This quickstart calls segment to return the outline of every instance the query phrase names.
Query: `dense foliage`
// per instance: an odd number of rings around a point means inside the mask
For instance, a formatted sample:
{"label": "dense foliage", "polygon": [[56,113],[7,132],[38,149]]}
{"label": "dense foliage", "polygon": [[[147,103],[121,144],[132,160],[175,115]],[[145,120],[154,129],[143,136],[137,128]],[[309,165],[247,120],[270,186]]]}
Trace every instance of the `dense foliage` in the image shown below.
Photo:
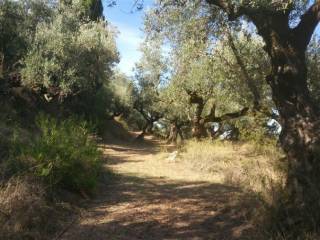
{"label": "dense foliage", "polygon": [[[12,176],[27,173],[39,178],[52,189],[65,188],[75,191],[89,191],[93,189],[100,170],[101,154],[92,136],[96,131],[101,129],[104,121],[109,118],[116,101],[119,108],[129,104],[120,100],[125,93],[116,94],[115,88],[122,85],[116,82],[110,83],[114,79],[113,69],[118,60],[118,54],[115,42],[115,33],[111,26],[102,19],[102,6],[101,1],[63,1],[59,2],[47,0],[30,0],[16,1],[6,0],[0,2],[0,28],[1,32],[0,51],[0,101],[3,107],[3,113],[0,118],[1,122],[0,127],[0,157],[1,181],[6,181]],[[46,112],[45,116],[37,117],[41,111]],[[90,121],[90,126],[85,121]]]}
{"label": "dense foliage", "polygon": [[71,95],[75,95],[85,91],[91,91],[100,87],[108,78],[111,74],[111,67],[117,60],[117,53],[114,40],[114,35],[103,21],[86,23],[79,21],[79,8],[72,6],[64,6],[53,18],[52,22],[40,24],[37,27],[32,47],[24,61],[25,66],[22,72],[22,78],[23,84],[37,91],[47,94],[47,97],[56,97],[63,99]]}
{"label": "dense foliage", "polygon": [[32,169],[36,175],[44,179],[52,189],[58,186],[74,190],[90,191],[95,187],[100,171],[102,156],[101,152],[99,151],[95,142],[90,136],[90,132],[87,123],[83,121],[75,119],[69,119],[58,122],[57,120],[41,114],[37,119],[37,126],[41,132],[34,142],[25,146],[23,142],[20,146],[16,146],[21,152],[17,157],[19,161],[24,162]]}
{"label": "dense foliage", "polygon": [[19,84],[19,72],[21,68],[21,60],[27,52],[33,41],[34,36],[38,23],[49,21],[53,11],[49,5],[49,1],[42,0],[40,1],[30,0],[16,1],[6,0],[0,2],[0,80],[0,96],[6,94],[10,86]]}

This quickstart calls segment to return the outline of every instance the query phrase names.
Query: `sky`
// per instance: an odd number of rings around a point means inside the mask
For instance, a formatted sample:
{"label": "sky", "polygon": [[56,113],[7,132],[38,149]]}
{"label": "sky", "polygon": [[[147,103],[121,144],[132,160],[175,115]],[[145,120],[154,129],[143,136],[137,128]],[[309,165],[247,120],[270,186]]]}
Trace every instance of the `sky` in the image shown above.
{"label": "sky", "polygon": [[[118,66],[120,70],[129,76],[133,75],[132,69],[133,69],[135,63],[140,59],[141,55],[138,49],[140,45],[143,40],[144,36],[143,32],[141,30],[143,26],[143,16],[148,7],[152,6],[153,0],[144,0],[144,9],[140,11],[135,10],[133,6],[135,0],[118,0],[116,6],[110,7],[104,6],[104,14],[107,20],[114,26],[116,26],[119,32],[117,39],[117,43],[118,49],[120,53],[120,62]],[[104,5],[107,1],[103,1]]]}

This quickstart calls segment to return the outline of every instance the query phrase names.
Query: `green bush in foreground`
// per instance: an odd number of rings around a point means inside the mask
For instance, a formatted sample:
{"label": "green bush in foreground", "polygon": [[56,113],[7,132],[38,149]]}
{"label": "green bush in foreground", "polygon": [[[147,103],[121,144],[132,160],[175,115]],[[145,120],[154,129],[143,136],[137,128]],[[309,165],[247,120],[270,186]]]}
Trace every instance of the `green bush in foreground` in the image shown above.
{"label": "green bush in foreground", "polygon": [[72,118],[64,121],[59,121],[40,114],[37,121],[37,125],[41,131],[40,136],[28,146],[22,149],[22,159],[32,162],[34,173],[48,183],[52,189],[58,186],[72,190],[81,190],[88,191],[94,189],[99,173],[101,164],[102,154],[98,149],[98,147],[94,140],[90,137],[86,122],[80,121]]}

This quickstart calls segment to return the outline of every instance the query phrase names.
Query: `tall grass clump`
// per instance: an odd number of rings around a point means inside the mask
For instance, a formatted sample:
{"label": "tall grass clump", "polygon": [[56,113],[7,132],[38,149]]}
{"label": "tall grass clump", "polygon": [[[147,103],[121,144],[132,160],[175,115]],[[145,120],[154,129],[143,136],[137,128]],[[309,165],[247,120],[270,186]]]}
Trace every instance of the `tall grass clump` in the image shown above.
{"label": "tall grass clump", "polygon": [[41,114],[37,119],[36,124],[40,131],[39,135],[27,146],[18,146],[14,151],[19,152],[18,161],[30,166],[34,174],[42,179],[52,189],[59,187],[77,191],[90,191],[95,187],[100,170],[102,155],[95,141],[90,135],[90,131],[86,122],[73,118],[60,121]]}
{"label": "tall grass clump", "polygon": [[205,172],[211,174],[216,177],[216,179],[224,183],[243,188],[256,193],[265,201],[269,203],[273,202],[273,197],[270,193],[275,191],[276,186],[282,185],[285,175],[285,164],[278,160],[284,157],[280,150],[275,147],[270,145],[257,148],[256,144],[250,143],[214,142],[207,140],[199,142],[195,141],[188,141],[183,148],[181,159],[186,165],[195,170]]}
{"label": "tall grass clump", "polygon": [[[186,166],[191,168],[196,171],[200,171],[211,174],[216,179],[222,183],[227,185],[236,186],[246,191],[258,200],[259,206],[255,212],[252,220],[257,227],[257,233],[262,236],[257,239],[280,240],[313,240],[320,239],[319,211],[315,211],[311,206],[298,206],[293,205],[289,198],[286,182],[287,176],[287,161],[282,151],[276,146],[274,142],[268,140],[259,146],[256,142],[237,143],[214,141],[188,141],[184,146],[180,155],[180,161],[184,162]],[[314,195],[319,194],[315,188]]]}

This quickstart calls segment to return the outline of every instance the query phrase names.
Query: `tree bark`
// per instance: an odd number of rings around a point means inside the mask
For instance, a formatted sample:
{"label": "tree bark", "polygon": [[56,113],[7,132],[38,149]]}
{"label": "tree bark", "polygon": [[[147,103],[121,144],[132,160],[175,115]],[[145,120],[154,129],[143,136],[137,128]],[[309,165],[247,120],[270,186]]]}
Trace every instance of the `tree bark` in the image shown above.
{"label": "tree bark", "polygon": [[[311,98],[307,85],[307,70],[304,51],[292,45],[285,44],[281,46],[281,50],[275,51],[276,46],[272,47],[273,51],[272,58],[272,72],[268,78],[268,82],[272,90],[273,95],[273,99],[280,113],[280,120],[283,130],[280,136],[280,140],[282,147],[286,153],[289,160],[289,167],[287,184],[292,200],[304,203],[310,203],[314,202],[315,190],[320,192],[319,183],[320,179],[319,175],[320,171],[319,156],[320,131],[319,110]],[[310,202],[310,196],[312,201]]]}
{"label": "tree bark", "polygon": [[204,138],[208,136],[207,131],[205,127],[205,122],[202,116],[202,115],[206,102],[201,95],[200,97],[197,92],[186,90],[186,91],[190,98],[189,101],[190,104],[192,104],[196,105],[196,108],[195,115],[192,121],[193,126],[192,131],[192,136],[199,140],[199,139]]}
{"label": "tree bark", "polygon": [[241,110],[237,112],[227,113],[219,117],[216,117],[216,107],[217,106],[213,105],[210,112],[207,116],[203,117],[202,116],[202,115],[206,102],[204,99],[195,92],[189,91],[187,89],[186,93],[190,96],[189,102],[196,105],[196,108],[195,115],[192,121],[193,125],[192,132],[192,136],[199,140],[202,138],[205,138],[209,136],[209,134],[206,125],[207,123],[214,122],[220,123],[227,120],[234,119],[240,117],[244,115],[248,112],[249,108],[244,108]]}
{"label": "tree bark", "polygon": [[176,119],[171,119],[170,122],[170,128],[169,135],[168,133],[166,140],[167,138],[167,143],[177,143],[178,138],[179,136],[182,142],[184,139],[183,133],[182,131],[182,127],[189,124],[190,122],[189,120],[183,121]]}
{"label": "tree bark", "polygon": [[296,29],[292,30],[286,25],[280,22],[273,17],[267,30],[258,19],[256,23],[259,33],[264,39],[266,43],[266,49],[271,59],[272,69],[271,74],[267,77],[267,81],[272,90],[273,99],[280,114],[280,122],[283,128],[280,138],[280,142],[289,160],[289,166],[287,180],[287,186],[290,200],[297,206],[307,205],[311,206],[316,203],[318,209],[320,206],[316,192],[320,194],[319,175],[320,165],[319,161],[320,133],[319,110],[313,101],[307,85],[307,69],[305,55],[307,46],[300,43],[305,42],[303,34],[296,35]]}
{"label": "tree bark", "polygon": [[205,106],[205,102],[201,97],[201,100],[197,102],[194,101],[191,103],[196,104],[196,111],[195,116],[193,120],[193,130],[192,128],[193,133],[193,137],[194,137],[199,140],[199,139],[204,138],[208,136],[207,133],[205,126],[205,122],[203,118],[201,116]]}
{"label": "tree bark", "polygon": [[170,130],[169,135],[167,139],[167,142],[168,144],[173,143],[177,143],[178,133],[178,127],[176,123],[174,122],[175,123],[171,123],[170,126]]}
{"label": "tree bark", "polygon": [[193,127],[192,132],[193,138],[194,136],[197,140],[201,140],[199,139],[208,137],[208,133],[206,127],[205,128],[205,123],[204,119],[200,117],[201,118],[195,117],[193,121]]}

